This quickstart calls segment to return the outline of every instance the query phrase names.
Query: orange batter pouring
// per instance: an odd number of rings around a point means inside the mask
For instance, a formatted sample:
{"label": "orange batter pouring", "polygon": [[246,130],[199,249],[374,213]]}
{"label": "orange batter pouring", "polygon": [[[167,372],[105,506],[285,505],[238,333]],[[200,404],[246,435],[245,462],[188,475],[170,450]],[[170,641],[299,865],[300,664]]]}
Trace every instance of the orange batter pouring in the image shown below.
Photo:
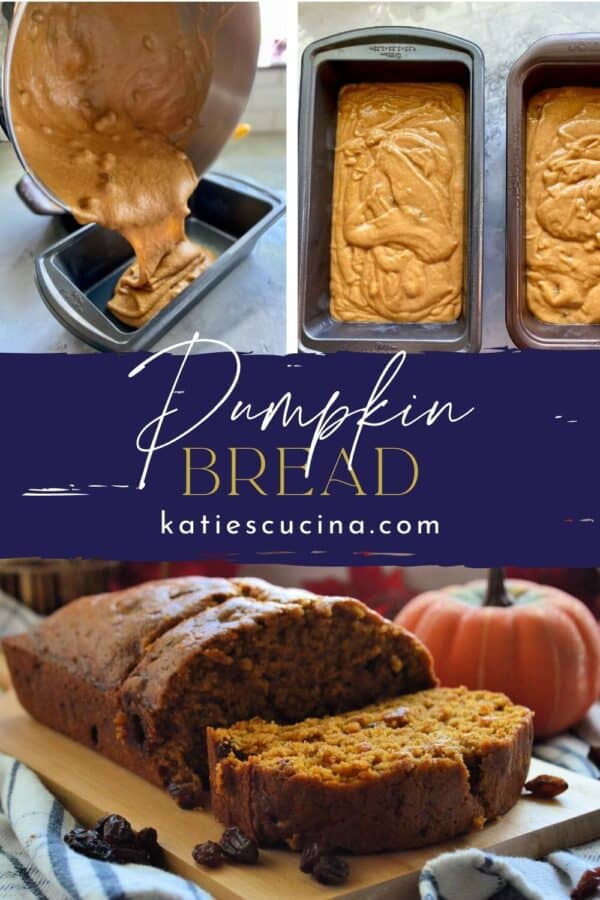
{"label": "orange batter pouring", "polygon": [[334,178],[331,246],[331,312],[335,319],[353,322],[447,322],[456,320],[461,314],[463,277],[465,100],[463,90],[457,84],[412,83],[385,84],[373,83],[344,86],[339,97]]}
{"label": "orange batter pouring", "polygon": [[[208,251],[186,239],[184,223],[188,210],[187,201],[198,181],[192,164],[183,149],[195,127],[209,87],[216,31],[231,4],[125,3],[76,3],[28,3],[16,40],[11,71],[10,96],[13,123],[18,143],[33,172],[81,223],[93,222],[118,231],[132,244],[137,259],[120,280],[108,309],[123,322],[136,328],[148,321],[204,270],[212,259]],[[186,6],[195,10],[189,22]]]}

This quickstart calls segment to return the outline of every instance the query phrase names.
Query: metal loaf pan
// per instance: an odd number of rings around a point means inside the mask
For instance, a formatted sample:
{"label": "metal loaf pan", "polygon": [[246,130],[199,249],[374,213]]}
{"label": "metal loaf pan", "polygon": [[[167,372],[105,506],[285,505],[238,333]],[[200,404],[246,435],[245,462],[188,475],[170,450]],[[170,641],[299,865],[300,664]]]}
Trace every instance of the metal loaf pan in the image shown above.
{"label": "metal loaf pan", "polygon": [[519,57],[510,70],[507,83],[507,172],[506,221],[506,321],[508,330],[516,346],[540,349],[600,349],[600,325],[569,324],[565,325],[543,323],[529,312],[526,300],[526,258],[525,235],[526,213],[526,116],[528,103],[531,97],[546,88],[565,86],[600,86],[600,34],[565,34],[546,37],[534,43]]}
{"label": "metal loaf pan", "polygon": [[41,295],[50,310],[66,329],[83,341],[100,350],[123,351],[142,350],[152,345],[250,253],[261,235],[284,213],[285,205],[279,197],[261,186],[237,177],[210,172],[201,179],[189,202],[190,212],[185,228],[190,236],[213,251],[217,257],[214,263],[150,321],[136,330],[126,326],[106,310],[119,277],[132,260],[132,250],[127,241],[118,234],[95,225],[85,226],[47,249],[35,261],[36,282]]}
{"label": "metal loaf pan", "polygon": [[[478,46],[466,40],[430,30],[398,27],[382,27],[345,32],[314,42],[306,48],[302,57],[299,122],[299,298],[300,342],[303,349],[324,352],[340,350],[390,352],[404,349],[418,351],[429,350],[478,351],[481,343],[483,179],[484,153],[484,57]],[[329,311],[330,240],[335,141],[338,92],[344,84],[370,81],[391,82],[414,81],[432,82],[444,81],[462,84],[466,95],[465,249],[463,314],[455,323],[361,324],[334,321]]]}

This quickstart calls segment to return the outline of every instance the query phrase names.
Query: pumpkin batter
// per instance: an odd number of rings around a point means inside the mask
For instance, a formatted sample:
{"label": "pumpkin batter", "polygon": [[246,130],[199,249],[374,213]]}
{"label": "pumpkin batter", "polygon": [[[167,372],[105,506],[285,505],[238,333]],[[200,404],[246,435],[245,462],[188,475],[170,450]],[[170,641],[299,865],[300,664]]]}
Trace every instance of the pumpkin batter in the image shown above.
{"label": "pumpkin batter", "polygon": [[547,323],[578,324],[600,323],[600,87],[562,87],[544,90],[531,98],[527,109],[526,230],[527,277],[527,300],[530,311],[539,319]]}
{"label": "pumpkin batter", "polygon": [[13,124],[20,149],[32,171],[73,214],[80,223],[94,222],[120,232],[133,246],[137,260],[121,278],[108,307],[116,317],[134,328],[143,325],[207,267],[212,255],[186,238],[184,224],[188,210],[187,201],[197,184],[196,172],[184,149],[194,129],[209,88],[216,31],[231,4],[127,3],[69,3],[28,3],[17,35],[11,71],[10,94]]}
{"label": "pumpkin batter", "polygon": [[335,319],[352,322],[453,322],[461,315],[463,279],[465,99],[461,86],[445,83],[347,84],[339,94],[335,159],[331,245],[331,313]]}

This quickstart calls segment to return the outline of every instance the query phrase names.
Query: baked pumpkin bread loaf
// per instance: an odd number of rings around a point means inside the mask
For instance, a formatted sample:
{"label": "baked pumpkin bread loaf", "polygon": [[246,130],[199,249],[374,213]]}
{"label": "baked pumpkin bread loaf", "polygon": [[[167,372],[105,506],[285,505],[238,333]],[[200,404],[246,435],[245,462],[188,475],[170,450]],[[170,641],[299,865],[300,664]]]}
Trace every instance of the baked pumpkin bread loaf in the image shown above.
{"label": "baked pumpkin bread loaf", "polygon": [[256,579],[187,577],[147,583],[127,590],[82,598],[53,614],[32,632],[5,640],[4,649],[15,689],[23,706],[33,717],[98,751],[154,783],[166,786],[183,806],[200,804],[208,779],[205,730],[209,725],[220,726],[257,716],[286,723],[360,707],[375,700],[435,685],[430,654],[418,640],[354,599],[318,597],[300,590],[283,590]]}
{"label": "baked pumpkin bread loaf", "polygon": [[381,702],[363,709],[320,719],[311,718],[294,725],[279,725],[256,718],[227,728],[207,729],[213,813],[228,826],[236,825],[264,846],[284,842],[296,850],[316,841],[323,849],[360,853],[413,848],[445,840],[476,828],[510,809],[519,798],[529,767],[533,735],[532,712],[514,704],[503,694],[457,688],[435,688]]}

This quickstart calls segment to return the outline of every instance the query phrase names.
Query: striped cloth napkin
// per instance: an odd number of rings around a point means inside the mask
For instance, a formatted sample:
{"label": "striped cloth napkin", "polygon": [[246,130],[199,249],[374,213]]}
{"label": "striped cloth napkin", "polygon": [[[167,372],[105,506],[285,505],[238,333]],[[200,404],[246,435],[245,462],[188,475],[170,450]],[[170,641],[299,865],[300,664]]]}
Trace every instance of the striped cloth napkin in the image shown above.
{"label": "striped cloth napkin", "polygon": [[[62,838],[75,824],[74,819],[44,787],[36,776],[21,763],[0,754],[0,900],[152,900],[209,900],[209,895],[189,882],[153,868],[137,865],[115,865],[88,859],[69,849]],[[419,888],[421,900],[515,900],[565,900],[585,870],[600,866],[600,836],[598,841],[580,847],[551,853],[545,861],[496,856],[473,848],[441,855],[427,863],[420,876]],[[599,702],[573,731],[535,745],[534,754],[541,759],[594,778],[600,778],[600,770],[588,758],[589,746],[600,746],[600,706]],[[29,629],[39,619],[35,614],[0,592],[0,637]]]}

